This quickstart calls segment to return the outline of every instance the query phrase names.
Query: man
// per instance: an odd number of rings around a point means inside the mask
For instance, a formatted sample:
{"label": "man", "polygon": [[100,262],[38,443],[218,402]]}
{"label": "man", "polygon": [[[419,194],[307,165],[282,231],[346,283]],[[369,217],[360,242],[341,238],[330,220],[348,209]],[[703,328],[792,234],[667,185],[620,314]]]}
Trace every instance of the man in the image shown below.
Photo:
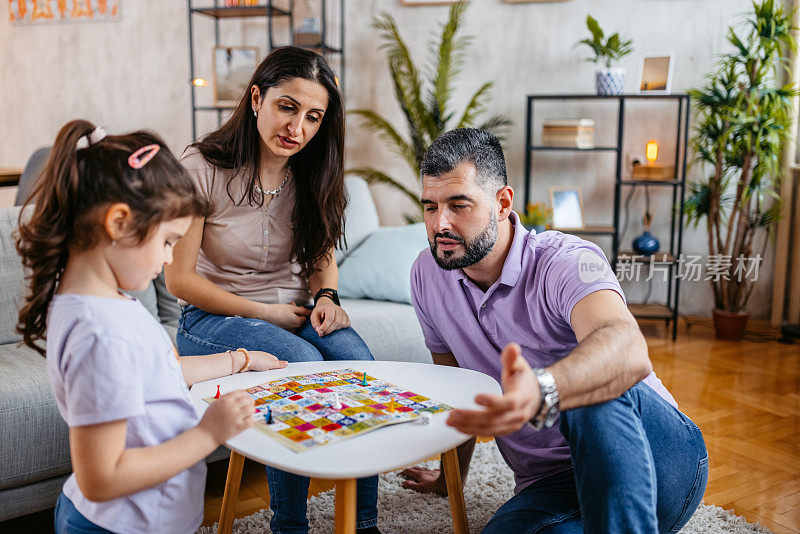
{"label": "man", "polygon": [[[675,401],[652,372],[646,342],[626,306],[622,291],[601,250],[594,244],[560,232],[528,233],[512,210],[513,190],[508,186],[502,146],[490,132],[462,128],[442,135],[428,149],[421,164],[423,210],[430,248],[422,252],[412,268],[411,280],[414,305],[435,364],[458,365],[488,374],[503,383],[503,396],[479,395],[475,400],[483,410],[453,410],[447,424],[470,435],[495,435],[500,452],[515,475],[515,496],[499,509],[485,528],[485,533],[642,532],[676,532],[689,519],[702,498],[707,480],[707,453],[699,428],[677,409]],[[407,488],[445,493],[441,473],[414,468],[405,471]],[[473,440],[459,449],[463,481],[474,444]]]}

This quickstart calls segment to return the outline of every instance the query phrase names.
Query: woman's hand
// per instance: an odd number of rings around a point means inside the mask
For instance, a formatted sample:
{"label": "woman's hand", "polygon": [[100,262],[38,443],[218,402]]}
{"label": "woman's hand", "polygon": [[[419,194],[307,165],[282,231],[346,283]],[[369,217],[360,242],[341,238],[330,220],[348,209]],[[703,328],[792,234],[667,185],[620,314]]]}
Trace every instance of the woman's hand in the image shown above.
{"label": "woman's hand", "polygon": [[322,297],[316,304],[311,314],[310,320],[313,327],[321,338],[328,334],[337,330],[350,327],[351,323],[347,314],[342,308],[334,303],[330,298]]}
{"label": "woman's hand", "polygon": [[265,371],[273,369],[280,369],[284,368],[288,365],[288,361],[280,360],[275,356],[269,353],[261,351],[247,351],[251,358],[251,361],[249,371]]}
{"label": "woman's hand", "polygon": [[261,313],[258,314],[258,318],[290,331],[294,331],[301,327],[311,314],[311,310],[297,305],[293,302],[289,304],[264,304]]}

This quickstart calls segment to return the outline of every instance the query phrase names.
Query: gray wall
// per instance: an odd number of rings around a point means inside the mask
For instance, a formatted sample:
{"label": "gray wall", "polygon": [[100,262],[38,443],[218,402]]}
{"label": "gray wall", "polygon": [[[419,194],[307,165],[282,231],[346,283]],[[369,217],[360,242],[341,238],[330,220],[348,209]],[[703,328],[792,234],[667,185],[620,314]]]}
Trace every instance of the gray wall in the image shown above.
{"label": "gray wall", "polygon": [[[182,0],[126,0],[119,22],[10,26],[5,13],[0,21],[0,96],[4,105],[0,120],[0,166],[23,166],[30,152],[51,141],[61,124],[74,117],[86,117],[114,132],[147,127],[163,135],[172,149],[179,152],[190,140],[186,3]],[[474,0],[468,12],[464,33],[475,36],[453,100],[458,111],[481,82],[494,80],[491,109],[515,120],[505,143],[510,182],[517,192],[516,206],[522,208],[522,190],[525,94],[592,92],[594,65],[582,61],[586,52],[571,46],[586,35],[584,20],[589,11],[607,31],[620,31],[634,39],[635,51],[621,63],[628,71],[627,91],[635,90],[642,54],[674,53],[673,92],[697,86],[712,67],[716,54],[726,51],[725,31],[750,5],[749,0],[574,0],[564,3],[507,4],[499,0]],[[344,77],[348,107],[377,109],[400,127],[402,116],[394,101],[391,85],[371,20],[382,11],[393,13],[415,57],[426,66],[431,39],[447,16],[447,6],[415,7],[401,6],[399,0],[347,0],[347,70]],[[586,223],[608,224],[612,207],[613,155],[559,154],[538,157],[533,184],[534,200],[546,201],[549,185],[578,185],[582,188]],[[675,153],[670,106],[641,106],[631,109],[627,124],[626,160],[641,155],[644,143],[651,138],[659,139],[665,159]],[[408,168],[354,120],[348,124],[348,166],[374,165],[404,179],[410,187],[418,187]],[[598,120],[598,140],[614,138],[614,107],[575,106],[542,108],[541,118],[593,116]],[[383,225],[402,224],[403,214],[414,207],[403,198],[382,186],[373,188]],[[223,44],[264,46],[263,27],[251,21],[225,23]],[[707,282],[683,284],[682,312],[708,315],[712,306]],[[768,309],[772,265],[770,259],[761,268],[760,282],[749,305],[750,311],[763,317]],[[211,24],[201,20],[196,39],[200,70],[210,71]],[[670,199],[653,191],[654,232],[666,247],[664,224],[669,214]],[[643,196],[638,192],[631,202],[631,220],[625,243],[640,232]],[[705,232],[688,230],[685,239],[685,253],[706,255]],[[644,284],[625,286],[631,301],[644,295]],[[213,116],[200,119],[201,132],[213,127]],[[199,89],[200,101],[210,101],[210,88]],[[655,287],[652,295],[658,299],[661,288]],[[610,242],[598,241],[607,250]]]}

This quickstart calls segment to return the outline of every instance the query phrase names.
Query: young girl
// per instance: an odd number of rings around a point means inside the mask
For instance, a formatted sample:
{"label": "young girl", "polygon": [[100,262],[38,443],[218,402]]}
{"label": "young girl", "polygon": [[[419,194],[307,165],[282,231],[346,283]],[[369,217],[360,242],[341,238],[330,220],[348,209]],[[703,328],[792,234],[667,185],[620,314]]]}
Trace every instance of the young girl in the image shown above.
{"label": "young girl", "polygon": [[32,215],[27,223],[21,214],[17,248],[29,273],[30,292],[20,312],[18,328],[26,344],[44,354],[37,341],[46,339],[47,368],[59,410],[68,425],[73,473],[66,482],[54,512],[57,533],[115,532],[120,533],[164,532],[191,533],[202,523],[206,467],[203,459],[225,441],[252,425],[253,401],[243,391],[230,392],[211,404],[199,422],[190,400],[187,384],[249,370],[266,370],[287,366],[268,353],[241,350],[180,359],[163,328],[139,302],[124,295],[118,290],[143,290],[172,259],[172,250],[193,219],[206,211],[187,173],[158,137],[145,132],[110,137],[89,122],[78,120],[66,124],[58,134],[47,167],[32,198]]}

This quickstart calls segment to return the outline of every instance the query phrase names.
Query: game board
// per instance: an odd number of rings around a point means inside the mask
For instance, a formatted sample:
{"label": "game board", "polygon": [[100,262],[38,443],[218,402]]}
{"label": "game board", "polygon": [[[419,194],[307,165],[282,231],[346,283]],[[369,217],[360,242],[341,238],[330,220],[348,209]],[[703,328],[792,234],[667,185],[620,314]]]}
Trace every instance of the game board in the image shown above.
{"label": "game board", "polygon": [[[256,420],[255,428],[296,452],[301,452],[361,435],[381,427],[420,419],[423,413],[437,413],[453,409],[447,405],[366,374],[366,386],[362,385],[365,373],[348,368],[320,373],[285,377],[243,390],[255,399],[256,409],[254,416]],[[214,398],[206,398],[206,402],[213,402]],[[267,423],[271,412],[272,424]],[[336,407],[337,399],[342,408]]]}

